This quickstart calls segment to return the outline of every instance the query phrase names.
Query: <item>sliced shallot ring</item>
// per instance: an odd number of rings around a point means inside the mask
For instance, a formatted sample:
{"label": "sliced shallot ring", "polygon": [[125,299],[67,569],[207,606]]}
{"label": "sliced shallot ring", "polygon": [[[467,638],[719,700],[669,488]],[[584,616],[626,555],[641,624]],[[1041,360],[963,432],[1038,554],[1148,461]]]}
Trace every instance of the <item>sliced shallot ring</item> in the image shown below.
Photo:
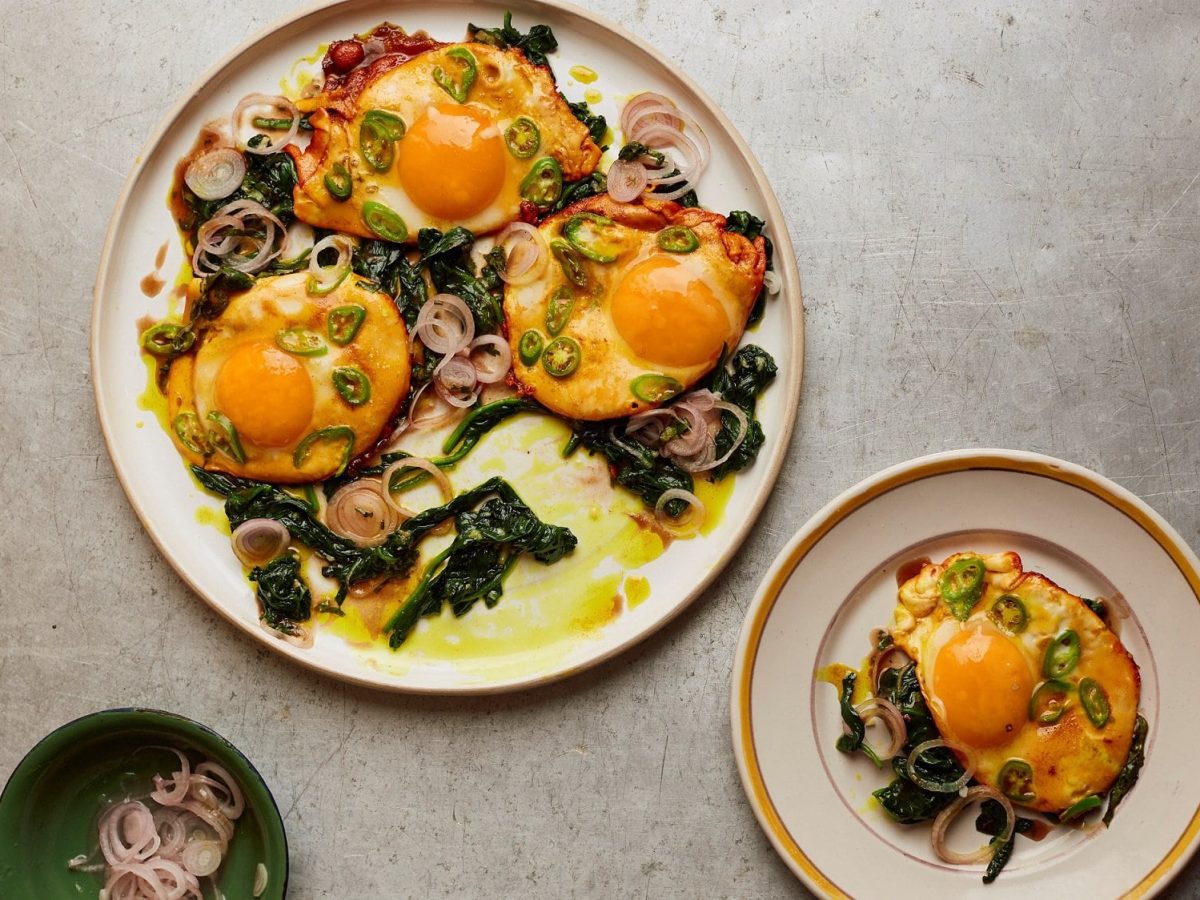
{"label": "sliced shallot ring", "polygon": [[[351,268],[353,250],[358,244],[354,238],[341,234],[330,234],[312,246],[308,261],[308,270],[320,291],[326,292],[334,288]],[[324,266],[319,261],[320,254],[327,249],[337,250],[337,260],[331,266]]]}
{"label": "sliced shallot ring", "polygon": [[470,344],[475,335],[475,322],[469,307],[461,298],[451,294],[442,293],[429,298],[420,310],[414,328],[414,333],[428,349],[436,353],[451,356]]}
{"label": "sliced shallot ring", "polygon": [[453,489],[447,476],[438,466],[428,459],[417,457],[406,457],[391,464],[381,475],[381,484],[384,485],[383,495],[388,504],[400,515],[407,519],[414,516],[418,513],[397,502],[390,488],[391,480],[396,473],[409,469],[419,469],[430,474],[447,502],[454,498]]}
{"label": "sliced shallot ring", "polygon": [[208,201],[221,199],[234,193],[240,186],[246,174],[246,163],[241,153],[231,147],[216,147],[197,157],[190,162],[184,174],[184,179],[189,189],[201,199]]}
{"label": "sliced shallot ring", "polygon": [[670,125],[675,124],[679,127],[683,127],[683,121],[673,101],[661,94],[650,92],[643,92],[631,98],[623,107],[620,119],[620,126],[627,140],[637,140],[632,134],[640,120],[655,116],[659,117],[653,120]]}
{"label": "sliced shallot ring", "polygon": [[443,407],[442,411],[418,417],[416,414],[419,403],[425,393],[432,384],[432,380],[422,385],[414,395],[410,403],[407,418],[409,426],[414,429],[435,428],[447,422],[460,412],[459,409],[445,402],[435,391],[429,399],[435,406],[439,404]]}
{"label": "sliced shallot ring", "polygon": [[128,801],[111,808],[101,819],[99,825],[99,847],[106,861],[111,865],[141,861],[153,855],[161,843],[149,808],[139,801]]}
{"label": "sliced shallot ring", "polygon": [[[245,97],[239,102],[232,115],[231,124],[235,142],[247,152],[262,155],[279,152],[294,139],[298,131],[301,114],[294,103],[286,97],[259,93],[253,93]],[[283,138],[254,148],[242,142],[239,138],[242,117],[245,111],[253,106],[269,106],[276,110],[285,111],[291,118],[290,126]]]}
{"label": "sliced shallot ring", "polygon": [[[478,383],[483,384],[493,384],[504,380],[512,365],[512,355],[509,343],[498,335],[488,334],[476,338],[469,346],[470,359],[476,370]],[[483,351],[478,355],[489,362],[481,366],[476,358],[476,350]],[[495,352],[490,352],[487,348],[494,348]]]}
{"label": "sliced shallot ring", "polygon": [[453,406],[461,408],[469,407],[476,402],[478,394],[478,373],[473,363],[467,358],[457,355],[451,356],[447,355],[435,368],[433,375],[434,389],[443,400]]}
{"label": "sliced shallot ring", "polygon": [[889,732],[890,743],[883,751],[872,749],[880,761],[887,761],[898,755],[907,740],[907,730],[902,712],[892,703],[883,697],[873,697],[855,706],[856,710],[866,724],[876,718],[882,719]]}
{"label": "sliced shallot ring", "polygon": [[705,471],[711,467],[715,459],[715,440],[709,435],[701,452],[694,456],[684,457],[673,457],[675,463],[689,473],[695,473]]}
{"label": "sliced shallot ring", "polygon": [[230,819],[235,820],[241,816],[245,807],[242,791],[228,771],[220,765],[206,761],[197,766],[195,770],[197,775],[209,779],[210,785],[215,782],[216,786],[222,788],[229,802],[221,806],[220,811]]}
{"label": "sliced shallot ring", "polygon": [[687,429],[664,445],[662,454],[678,458],[690,458],[702,452],[709,437],[708,423],[702,413],[685,403],[676,403],[673,411],[688,425]]}
{"label": "sliced shallot ring", "polygon": [[506,262],[501,277],[506,283],[519,286],[530,283],[541,275],[548,261],[548,248],[539,230],[531,224],[522,222],[514,222],[505,228],[497,238],[496,245],[504,250]]}
{"label": "sliced shallot ring", "polygon": [[190,764],[186,755],[177,748],[169,747],[159,747],[173,753],[180,759],[180,769],[173,774],[172,787],[168,790],[163,788],[165,781],[159,774],[154,777],[155,790],[150,794],[151,799],[165,807],[177,806],[187,795],[191,770]]}
{"label": "sliced shallot ring", "polygon": [[234,832],[234,826],[228,818],[218,811],[198,801],[189,799],[180,806],[195,815],[214,830],[222,844],[222,852],[224,852],[233,836]]}
{"label": "sliced shallot ring", "polygon": [[782,279],[776,271],[769,270],[764,273],[763,282],[763,286],[767,291],[769,295],[774,296],[778,294],[782,286]]}
{"label": "sliced shallot ring", "polygon": [[213,841],[192,841],[187,844],[182,854],[182,866],[193,875],[199,877],[205,877],[216,872],[220,866],[223,858],[219,842]]}
{"label": "sliced shallot ring", "polygon": [[[143,862],[137,863],[120,863],[112,866],[103,891],[108,900],[134,900],[151,897],[155,900],[172,900],[165,886],[150,866]],[[146,894],[146,890],[153,891],[151,895]],[[122,881],[126,882],[128,886],[122,886]]]}
{"label": "sliced shallot ring", "polygon": [[733,414],[738,423],[739,428],[738,433],[729,449],[719,458],[696,471],[703,471],[717,467],[725,463],[736,451],[744,441],[749,429],[749,422],[747,414],[737,405],[723,401],[714,402],[714,408]]}
{"label": "sliced shallot ring", "polygon": [[[286,526],[276,520],[264,518],[258,518],[245,521],[234,529],[231,535],[231,542],[234,553],[245,566],[261,565],[277,557],[284,552],[291,542],[291,536]],[[157,787],[161,779],[156,775],[155,782]],[[158,797],[154,797],[158,802],[162,802]]]}
{"label": "sliced shallot ring", "polygon": [[[966,786],[973,775],[976,767],[975,759],[967,750],[940,739],[935,739],[918,744],[907,757],[907,770],[909,779],[919,786],[927,790],[939,793],[956,793]],[[953,782],[936,782],[926,778],[916,771],[914,764],[926,751],[942,747],[947,748],[959,756],[967,756],[967,764],[962,775]]]}
{"label": "sliced shallot ring", "polygon": [[646,169],[640,162],[617,159],[611,165],[607,174],[607,193],[614,201],[623,203],[634,201],[644,193],[648,186],[648,174]]}
{"label": "sliced shallot ring", "polygon": [[[669,532],[676,536],[687,536],[695,533],[703,526],[706,516],[704,505],[694,493],[677,488],[673,488],[663,492],[655,506],[655,515],[660,524]],[[667,514],[665,508],[668,503],[676,499],[686,501],[689,505],[689,513],[685,513],[686,519],[673,518]]]}
{"label": "sliced shallot ring", "polygon": [[[989,859],[995,854],[995,849],[1008,841],[1015,827],[1016,817],[1009,799],[994,787],[983,785],[978,785],[969,789],[939,813],[935,819],[931,835],[932,847],[939,858],[953,865],[972,865]],[[994,799],[1003,807],[1006,818],[1005,826],[999,835],[973,852],[965,853],[952,850],[946,846],[945,836],[950,824],[957,815],[974,800]]]}
{"label": "sliced shallot ring", "polygon": [[360,547],[377,547],[384,543],[401,522],[392,504],[388,502],[381,482],[371,478],[361,478],[338,489],[330,499],[325,515],[325,523],[334,533],[351,541]]}

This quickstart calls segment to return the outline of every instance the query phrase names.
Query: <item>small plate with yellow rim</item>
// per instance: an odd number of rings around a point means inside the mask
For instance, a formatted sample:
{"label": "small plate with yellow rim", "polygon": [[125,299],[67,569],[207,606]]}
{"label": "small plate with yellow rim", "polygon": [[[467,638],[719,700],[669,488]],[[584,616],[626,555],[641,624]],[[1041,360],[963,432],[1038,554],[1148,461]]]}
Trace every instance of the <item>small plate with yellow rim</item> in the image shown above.
{"label": "small plate with yellow rim", "polygon": [[[1200,683],[1200,560],[1166,521],[1135,495],[1088,469],[1046,456],[1009,450],[961,450],[924,457],[881,471],[831,501],[802,528],[774,561],[748,611],[737,647],[731,690],[731,719],[735,757],[750,805],[768,838],[790,869],[821,897],[862,897],[886,893],[924,897],[1085,896],[1145,896],[1159,892],[1193,855],[1200,826],[1200,779],[1195,778],[1194,684]],[[949,866],[933,855],[929,823],[904,827],[891,821],[870,794],[891,779],[860,755],[839,754],[833,746],[842,729],[836,688],[820,679],[821,671],[835,662],[856,666],[867,653],[869,632],[890,622],[898,580],[912,560],[971,550],[988,553],[1016,550],[1028,571],[1040,571],[1078,596],[1119,598],[1118,633],[1142,671],[1141,713],[1150,723],[1145,765],[1108,829],[1055,828],[1040,842],[1019,838],[1012,858],[994,884],[982,884],[983,866]],[[965,814],[950,835],[954,847],[968,850],[980,841]]]}

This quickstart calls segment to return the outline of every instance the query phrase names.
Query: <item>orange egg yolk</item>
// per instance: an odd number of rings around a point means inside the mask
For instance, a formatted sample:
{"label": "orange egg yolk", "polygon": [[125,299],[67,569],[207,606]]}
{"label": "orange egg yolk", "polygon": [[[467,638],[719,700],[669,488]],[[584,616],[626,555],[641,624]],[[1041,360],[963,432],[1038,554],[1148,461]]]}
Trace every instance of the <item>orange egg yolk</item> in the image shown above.
{"label": "orange egg yolk", "polygon": [[716,360],[730,332],[730,322],[723,306],[703,280],[683,264],[664,256],[652,256],[631,268],[617,286],[611,301],[611,313],[618,332],[636,353],[645,360],[664,366],[686,367]]}
{"label": "orange egg yolk", "polygon": [[976,629],[960,632],[946,642],[937,655],[933,671],[932,697],[941,706],[948,738],[975,747],[988,747],[1003,743],[1013,735],[1027,719],[1028,704],[1033,688],[1033,680],[1026,660],[1016,645],[999,633]]}
{"label": "orange egg yolk", "polygon": [[285,447],[298,438],[307,430],[314,412],[314,393],[311,379],[303,364],[294,357],[267,342],[250,342],[242,345],[232,352],[221,366],[216,379],[215,397],[218,410],[230,419],[242,441],[266,447]]}
{"label": "orange egg yolk", "polygon": [[497,197],[504,183],[507,164],[505,147],[500,131],[492,117],[486,111],[466,105],[439,104],[431,107],[414,122],[397,146],[398,154],[397,170],[399,179],[406,193],[421,210],[442,219],[461,220],[479,213]]}

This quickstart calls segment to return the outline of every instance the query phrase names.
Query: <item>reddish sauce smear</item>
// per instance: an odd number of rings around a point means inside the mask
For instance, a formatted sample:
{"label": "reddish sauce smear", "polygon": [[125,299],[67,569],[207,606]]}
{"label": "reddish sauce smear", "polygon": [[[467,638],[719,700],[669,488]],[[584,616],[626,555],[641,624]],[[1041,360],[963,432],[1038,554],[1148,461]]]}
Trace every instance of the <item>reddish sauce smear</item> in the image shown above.
{"label": "reddish sauce smear", "polygon": [[902,585],[909,580],[919,574],[922,568],[933,561],[928,557],[921,557],[906,561],[899,566],[896,571],[896,581],[898,586]]}
{"label": "reddish sauce smear", "polygon": [[421,30],[411,34],[396,26],[384,23],[361,35],[331,43],[322,61],[325,91],[342,93],[355,96],[375,77],[396,67],[419,54],[445,45]]}

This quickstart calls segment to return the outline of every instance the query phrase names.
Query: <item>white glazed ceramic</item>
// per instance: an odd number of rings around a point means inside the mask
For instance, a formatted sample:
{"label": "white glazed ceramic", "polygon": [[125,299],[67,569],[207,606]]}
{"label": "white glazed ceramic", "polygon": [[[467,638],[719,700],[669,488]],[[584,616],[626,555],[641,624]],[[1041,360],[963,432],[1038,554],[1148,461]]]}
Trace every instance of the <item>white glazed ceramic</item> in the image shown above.
{"label": "white glazed ceramic", "polygon": [[[509,2],[386,2],[350,0],[300,12],[247,42],[222,61],[160,123],[126,183],[109,229],[96,282],[92,337],[93,374],[99,417],[118,477],[152,539],[193,589],[233,624],[300,663],[350,681],[396,690],[420,692],[492,692],[543,683],[595,664],[641,640],[683,610],[724,567],[751,528],[777,476],[789,440],[799,394],[803,346],[800,284],[782,211],[761,170],[727,118],[667,59],[618,27],[565,3],[528,0]],[[508,8],[521,28],[541,21],[552,25],[561,47],[551,59],[562,90],[574,101],[589,87],[603,92],[597,109],[617,123],[622,97],[644,90],[665,92],[693,114],[713,143],[713,162],[699,185],[702,201],[715,210],[747,209],[768,220],[784,290],[770,304],[765,322],[745,339],[763,345],[779,362],[780,374],[759,405],[768,441],[754,467],[740,476],[722,522],[709,536],[676,543],[642,571],[651,588],[649,600],[620,614],[600,630],[548,651],[542,663],[508,659],[494,667],[477,660],[468,674],[452,664],[391,664],[400,657],[367,659],[338,638],[318,630],[315,646],[306,650],[286,645],[259,628],[254,597],[222,534],[197,522],[197,508],[220,506],[197,487],[152,414],[138,407],[138,397],[146,388],[146,370],[135,346],[139,320],[166,314],[166,293],[150,301],[139,290],[140,279],[153,268],[157,248],[169,240],[168,258],[161,269],[169,283],[183,256],[165,202],[174,164],[186,152],[204,121],[228,114],[241,96],[253,91],[274,92],[299,58],[311,55],[323,43],[357,33],[386,20],[448,40],[461,39],[468,23],[499,24]],[[503,601],[536,603],[537,576],[521,579],[519,568]],[[594,85],[576,84],[567,71],[581,63],[600,73]],[[486,463],[485,445],[468,462]],[[487,615],[482,605],[470,615]]]}
{"label": "white glazed ceramic", "polygon": [[[733,671],[731,715],[734,747],[742,782],[756,816],[781,857],[810,888],[822,896],[975,897],[1143,896],[1158,891],[1191,858],[1200,824],[1200,779],[1195,777],[1195,686],[1200,683],[1200,561],[1168,524],[1135,495],[1087,469],[1047,457],[1014,451],[964,450],[921,458],[883,471],[836,498],[810,520],[775,560],[746,616]],[[1013,857],[995,884],[981,884],[982,866],[953,868],[932,854],[928,825],[898,827],[869,796],[891,779],[860,756],[839,754],[833,746],[841,730],[835,686],[815,678],[820,668],[838,661],[856,668],[867,653],[869,631],[887,624],[896,601],[897,569],[909,560],[971,549],[986,552],[1017,550],[1027,570],[1037,570],[1080,596],[1124,596],[1132,613],[1117,625],[1123,641],[1142,670],[1141,710],[1150,723],[1147,760],[1138,784],[1119,807],[1110,829],[1091,836],[1060,827],[1039,844],[1019,837]],[[951,838],[963,850],[979,844],[966,815]]]}

